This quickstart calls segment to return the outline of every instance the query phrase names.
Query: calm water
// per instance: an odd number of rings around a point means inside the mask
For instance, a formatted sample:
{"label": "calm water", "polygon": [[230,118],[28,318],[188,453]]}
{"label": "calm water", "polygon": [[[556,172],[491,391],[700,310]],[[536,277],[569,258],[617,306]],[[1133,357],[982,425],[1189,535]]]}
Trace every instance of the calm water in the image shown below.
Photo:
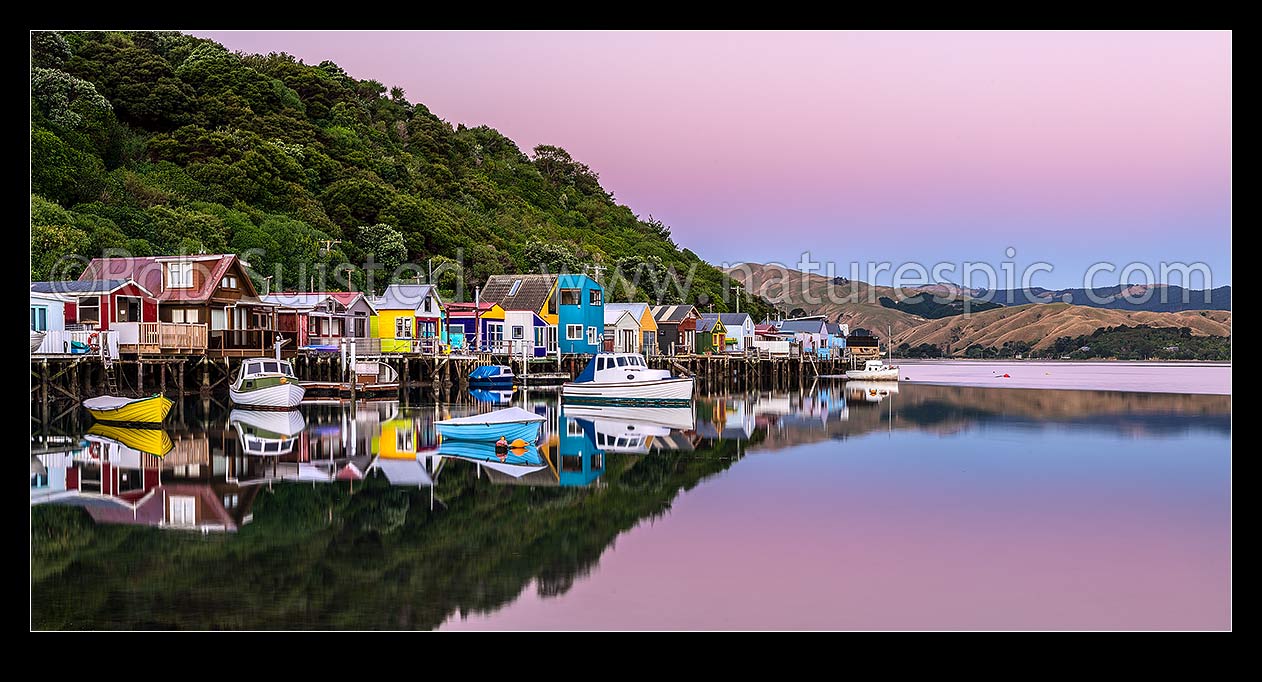
{"label": "calm water", "polygon": [[510,402],[547,417],[539,447],[509,457],[436,439],[432,421],[498,407],[463,395],[458,405],[304,405],[301,420],[187,404],[168,437],[96,430],[83,434],[89,446],[32,457],[32,607],[34,628],[775,629],[1220,629],[1230,627],[1230,396],[938,386],[903,383],[896,394],[826,384],[794,393],[756,393],[702,398],[694,408],[575,410],[544,391],[511,395]]}

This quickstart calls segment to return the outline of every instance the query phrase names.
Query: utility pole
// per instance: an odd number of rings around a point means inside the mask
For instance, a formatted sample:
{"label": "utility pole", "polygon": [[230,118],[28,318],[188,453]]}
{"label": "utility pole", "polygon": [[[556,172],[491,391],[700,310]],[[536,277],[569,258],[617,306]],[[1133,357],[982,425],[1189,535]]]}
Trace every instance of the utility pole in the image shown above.
{"label": "utility pole", "polygon": [[480,286],[475,284],[475,304],[474,315],[475,323],[473,332],[474,334],[474,345],[475,353],[478,349],[480,336],[479,322],[480,312]]}
{"label": "utility pole", "polygon": [[606,269],[605,267],[598,264],[594,264],[590,266],[591,270],[595,271],[595,276],[593,279],[599,283],[601,276],[602,271]]}
{"label": "utility pole", "polygon": [[433,284],[433,278],[432,257],[427,260],[428,266],[428,270],[427,283]]}
{"label": "utility pole", "polygon": [[736,301],[736,312],[738,313],[740,312],[739,307],[741,295],[744,289],[741,285],[734,285],[733,288],[737,292]]}
{"label": "utility pole", "polygon": [[274,276],[270,275],[268,276],[264,276],[264,286],[265,290],[264,295],[270,294],[270,283]]}

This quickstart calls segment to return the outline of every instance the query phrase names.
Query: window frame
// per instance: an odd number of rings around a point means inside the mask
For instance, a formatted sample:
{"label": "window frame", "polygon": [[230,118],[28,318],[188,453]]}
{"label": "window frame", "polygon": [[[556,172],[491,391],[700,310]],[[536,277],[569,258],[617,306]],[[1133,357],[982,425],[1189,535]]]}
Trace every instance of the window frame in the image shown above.
{"label": "window frame", "polygon": [[[579,341],[583,340],[583,325],[579,324],[566,324],[566,341]],[[572,334],[572,330],[577,329],[577,335]]]}
{"label": "window frame", "polygon": [[[172,261],[167,263],[167,273],[166,282],[167,288],[178,289],[189,289],[194,287],[193,280],[193,261]],[[175,277],[178,273],[181,277]]]}
{"label": "window frame", "polygon": [[603,305],[603,290],[597,288],[589,289],[589,305],[593,307],[599,307]]}
{"label": "window frame", "polygon": [[[395,339],[406,339],[410,340],[414,338],[413,320],[407,316],[399,316],[395,318]],[[406,335],[402,334],[403,331],[406,331]]]}
{"label": "window frame", "polygon": [[31,305],[31,329],[34,331],[40,331],[44,332],[48,331],[48,306],[44,305]]}
{"label": "window frame", "polygon": [[[101,296],[83,296],[78,298],[76,302],[76,318],[79,323],[90,323],[101,324]],[[83,312],[88,309],[95,310],[95,319],[86,319]],[[85,306],[84,302],[90,299],[95,299],[97,305],[91,306]]]}
{"label": "window frame", "polygon": [[[115,297],[115,307],[114,314],[115,322],[123,323],[128,322],[143,322],[143,296],[120,295]],[[127,305],[121,305],[124,299],[131,301],[135,301],[138,308],[138,313],[135,320],[128,320],[118,319],[121,312],[127,309]]]}
{"label": "window frame", "polygon": [[[559,289],[558,296],[560,306],[581,306],[582,302],[581,295],[582,290],[579,288],[565,288]],[[574,302],[567,302],[567,298],[572,298]]]}

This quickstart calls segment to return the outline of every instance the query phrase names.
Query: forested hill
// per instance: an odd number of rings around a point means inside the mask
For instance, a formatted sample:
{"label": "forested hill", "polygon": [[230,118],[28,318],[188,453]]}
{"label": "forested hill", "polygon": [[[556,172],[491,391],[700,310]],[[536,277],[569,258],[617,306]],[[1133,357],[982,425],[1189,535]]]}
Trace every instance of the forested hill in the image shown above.
{"label": "forested hill", "polygon": [[[116,247],[138,255],[265,250],[249,259],[255,271],[270,275],[278,263],[285,268],[279,286],[304,288],[315,265],[372,260],[390,269],[407,262],[438,265],[464,251],[464,277],[469,288],[494,273],[603,267],[605,276],[616,267],[645,276],[638,291],[610,293],[613,300],[658,300],[651,282],[675,275],[682,285],[696,265],[685,301],[724,311],[724,274],[673,242],[669,229],[658,221],[638,217],[600,184],[597,173],[559,147],[538,145],[528,154],[492,128],[451,126],[397,88],[351,77],[331,61],[309,66],[286,54],[240,55],[210,40],[172,32],[33,33],[32,38],[32,279],[73,278],[79,273],[52,267],[62,255],[94,256]],[[763,302],[744,299],[741,309],[765,315]],[[672,286],[661,302],[683,302]],[[362,286],[362,270],[350,280]]]}

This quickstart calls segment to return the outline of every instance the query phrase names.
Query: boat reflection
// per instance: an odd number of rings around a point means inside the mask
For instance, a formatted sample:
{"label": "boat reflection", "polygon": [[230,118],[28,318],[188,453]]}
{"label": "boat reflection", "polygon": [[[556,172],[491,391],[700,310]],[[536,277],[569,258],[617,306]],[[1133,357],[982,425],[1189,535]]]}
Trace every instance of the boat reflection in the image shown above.
{"label": "boat reflection", "polygon": [[306,427],[306,422],[301,412],[296,410],[278,411],[269,411],[233,409],[229,416],[229,423],[237,431],[244,454],[275,456],[291,453]]}
{"label": "boat reflection", "polygon": [[878,403],[891,395],[899,393],[898,382],[862,381],[850,381],[845,384],[846,393],[852,401],[862,401],[870,403]]}
{"label": "boat reflection", "polygon": [[469,394],[478,402],[502,405],[506,405],[512,403],[513,394],[512,390],[469,389]]}
{"label": "boat reflection", "polygon": [[620,453],[647,454],[657,439],[669,437],[674,432],[694,431],[696,423],[693,407],[643,407],[567,405],[565,411],[567,417],[586,420],[592,424],[595,446],[607,452]]}

